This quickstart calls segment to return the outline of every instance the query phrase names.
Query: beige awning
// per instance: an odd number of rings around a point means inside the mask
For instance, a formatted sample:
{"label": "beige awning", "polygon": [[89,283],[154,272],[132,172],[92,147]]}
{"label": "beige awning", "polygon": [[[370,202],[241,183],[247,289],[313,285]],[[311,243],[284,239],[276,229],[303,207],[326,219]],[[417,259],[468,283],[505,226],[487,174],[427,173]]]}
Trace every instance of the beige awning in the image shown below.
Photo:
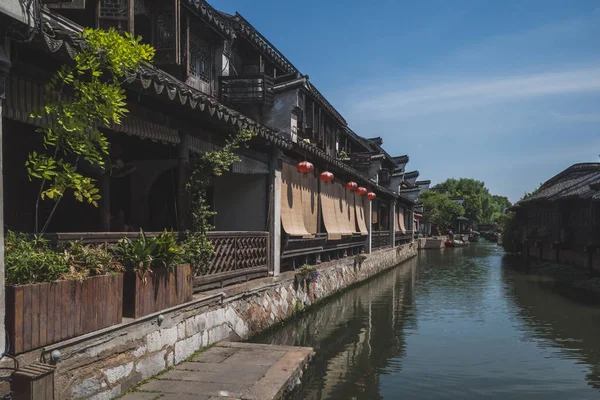
{"label": "beige awning", "polygon": [[324,182],[321,186],[320,197],[322,218],[330,240],[338,240],[342,238],[343,232],[347,229],[343,229],[339,225],[340,221],[339,212],[340,205],[339,204],[339,200],[336,196],[336,185],[332,182],[325,184]]}
{"label": "beige awning", "polygon": [[356,194],[354,194],[356,219],[359,231],[360,231],[361,235],[368,235],[368,231],[365,216],[366,218],[366,209],[363,197]]}
{"label": "beige awning", "polygon": [[298,173],[299,177],[302,197],[303,217],[306,230],[310,233],[313,234],[317,233],[318,225],[318,180],[316,174],[307,174],[305,175]]}
{"label": "beige awning", "polygon": [[372,217],[371,221],[373,225],[376,224],[378,224],[379,211],[378,204],[376,200],[372,200]]}
{"label": "beige awning", "polygon": [[397,214],[397,229],[404,234],[405,234],[407,230],[406,230],[404,222],[404,210],[403,208],[399,208]]}
{"label": "beige awning", "polygon": [[359,230],[357,228],[356,216],[355,203],[354,193],[346,190],[346,205],[347,203],[346,215],[349,222],[349,226],[350,230],[354,233],[359,233]]}
{"label": "beige awning", "polygon": [[349,208],[348,203],[346,199],[346,190],[343,184],[338,182],[333,182],[336,206],[335,210],[338,221],[338,225],[342,234],[345,235],[352,235],[355,230],[349,215]]}
{"label": "beige awning", "polygon": [[307,238],[313,237],[305,228],[304,215],[304,210],[302,204],[302,191],[299,183],[300,181],[299,174],[294,166],[283,162],[282,174],[281,201],[281,217],[283,228],[288,235],[295,236],[301,236]]}

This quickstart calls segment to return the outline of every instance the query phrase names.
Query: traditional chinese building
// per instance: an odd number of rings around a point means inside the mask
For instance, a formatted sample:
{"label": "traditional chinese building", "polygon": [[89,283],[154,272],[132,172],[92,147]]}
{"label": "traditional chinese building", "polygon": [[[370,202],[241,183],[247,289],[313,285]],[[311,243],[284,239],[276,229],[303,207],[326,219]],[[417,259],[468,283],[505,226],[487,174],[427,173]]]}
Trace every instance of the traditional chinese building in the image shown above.
{"label": "traditional chinese building", "polygon": [[510,209],[516,213],[517,229],[514,233],[516,245],[528,256],[596,269],[600,269],[600,258],[598,252],[600,245],[600,163],[582,163],[573,165],[547,181],[531,196],[519,202]]}
{"label": "traditional chinese building", "polygon": [[[427,184],[417,181],[418,171],[404,172],[410,157],[388,155],[380,137],[366,138],[354,132],[340,113],[302,72],[240,14],[230,15],[219,11],[203,0],[75,0],[71,1],[3,0],[0,7],[0,45],[0,142],[2,147],[0,201],[3,230],[34,233],[37,221],[53,214],[45,235],[55,243],[81,239],[87,243],[112,242],[124,237],[138,237],[140,229],[151,234],[165,230],[182,231],[191,228],[190,197],[186,189],[194,157],[223,147],[232,133],[244,128],[255,134],[246,147],[237,151],[239,158],[230,171],[212,180],[205,200],[216,213],[211,222],[215,229],[208,234],[216,250],[208,269],[192,273],[194,293],[261,277],[274,276],[307,263],[312,265],[385,249],[402,249],[413,240],[420,214],[414,212],[415,200]],[[46,104],[45,84],[61,65],[71,63],[84,44],[80,36],[83,27],[111,28],[136,35],[156,49],[155,63],[143,65],[121,84],[127,96],[128,117],[103,131],[110,143],[110,156],[104,169],[80,165],[81,171],[97,180],[102,197],[97,208],[80,202],[67,194],[56,209],[53,202],[42,201],[36,214],[40,183],[30,181],[24,165],[29,152],[43,150],[42,135],[35,131],[49,121],[30,117],[32,111]],[[298,167],[306,160],[313,165],[308,171]],[[28,349],[39,349],[41,342],[31,343]],[[0,299],[4,300],[4,283],[0,283]],[[0,271],[5,269],[0,252]]]}

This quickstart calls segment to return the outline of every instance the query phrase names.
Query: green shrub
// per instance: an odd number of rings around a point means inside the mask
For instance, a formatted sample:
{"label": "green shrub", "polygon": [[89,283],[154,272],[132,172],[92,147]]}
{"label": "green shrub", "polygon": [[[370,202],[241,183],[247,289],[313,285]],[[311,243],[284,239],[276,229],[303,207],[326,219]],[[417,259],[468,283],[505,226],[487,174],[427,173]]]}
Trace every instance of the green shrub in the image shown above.
{"label": "green shrub", "polygon": [[150,238],[140,229],[140,238],[132,240],[128,238],[123,238],[114,249],[115,253],[127,270],[135,271],[143,275],[147,273],[152,273],[152,268],[159,267],[172,267],[182,256],[182,248],[177,243],[176,238],[174,233],[165,231],[155,238]]}
{"label": "green shrub", "polygon": [[183,252],[179,258],[180,263],[190,264],[194,271],[198,271],[201,275],[205,275],[213,254],[214,252],[214,247],[206,235],[201,233],[186,231],[180,244]]}
{"label": "green shrub", "polygon": [[105,275],[111,273],[122,272],[124,268],[120,261],[119,261],[106,245],[85,245],[79,241],[75,241],[68,244],[64,249],[64,254],[69,270],[64,276],[65,279],[69,279],[82,280],[91,276]]}
{"label": "green shrub", "polygon": [[9,285],[20,285],[44,282],[50,282],[58,280],[65,274],[69,272],[68,263],[63,254],[51,248],[50,244],[44,239],[37,237],[30,238],[25,234],[8,231],[5,240],[5,260],[6,282]]}

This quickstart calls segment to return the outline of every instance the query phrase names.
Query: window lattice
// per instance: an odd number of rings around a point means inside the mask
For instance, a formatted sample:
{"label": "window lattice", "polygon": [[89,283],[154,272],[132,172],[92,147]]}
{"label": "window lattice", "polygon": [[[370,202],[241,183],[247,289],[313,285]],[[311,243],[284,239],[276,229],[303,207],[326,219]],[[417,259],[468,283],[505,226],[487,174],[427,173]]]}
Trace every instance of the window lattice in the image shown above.
{"label": "window lattice", "polygon": [[174,35],[174,16],[171,10],[170,10],[156,14],[156,40],[155,47],[158,49],[170,48],[173,47]]}
{"label": "window lattice", "polygon": [[128,12],[128,8],[129,0],[102,0],[100,6],[100,18],[127,18]]}
{"label": "window lattice", "polygon": [[210,57],[209,46],[195,35],[190,35],[190,74],[206,82],[210,82],[211,74],[211,61]]}

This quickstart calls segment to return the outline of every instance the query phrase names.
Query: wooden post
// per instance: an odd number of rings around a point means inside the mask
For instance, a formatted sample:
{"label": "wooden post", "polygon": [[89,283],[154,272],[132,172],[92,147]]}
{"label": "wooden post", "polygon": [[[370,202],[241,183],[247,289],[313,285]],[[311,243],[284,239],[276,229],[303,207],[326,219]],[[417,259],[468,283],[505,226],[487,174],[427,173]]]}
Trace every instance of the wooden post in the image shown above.
{"label": "wooden post", "polygon": [[593,265],[594,253],[596,249],[596,246],[592,245],[588,245],[585,247],[586,255],[586,266],[592,273],[593,271]]}
{"label": "wooden post", "polygon": [[[4,211],[3,200],[4,196],[3,177],[2,142],[3,142],[2,107],[5,96],[5,80],[8,75],[11,65],[9,54],[9,40],[4,37],[4,31],[0,31],[0,229],[0,257],[0,332],[4,332],[5,310],[5,276],[4,253]],[[5,340],[0,340],[0,353],[4,355],[5,349]]]}
{"label": "wooden post", "polygon": [[270,165],[270,173],[269,177],[270,183],[270,191],[271,195],[268,200],[271,202],[270,207],[271,212],[269,216],[270,248],[270,262],[269,269],[274,276],[280,275],[281,266],[281,245],[282,241],[281,218],[281,207],[282,165],[280,165],[279,152],[276,147],[273,147],[271,152]]}
{"label": "wooden post", "polygon": [[110,172],[111,171],[107,170],[101,179],[101,189],[102,197],[101,201],[102,229],[105,232],[110,232],[111,228],[110,224],[111,220],[110,199]]}
{"label": "wooden post", "polygon": [[395,246],[395,225],[394,223],[395,219],[395,215],[396,201],[394,200],[390,202],[389,217],[389,224],[388,222],[389,234],[390,245],[393,249]]}
{"label": "wooden post", "polygon": [[373,202],[372,201],[368,201],[368,210],[365,216],[366,223],[368,232],[368,236],[366,246],[366,253],[370,254],[372,251],[372,236],[373,232],[372,221],[372,206]]}
{"label": "wooden post", "polygon": [[189,196],[186,189],[186,184],[189,177],[188,171],[189,167],[189,134],[184,132],[180,132],[181,141],[178,147],[178,157],[179,161],[178,168],[177,193],[177,227],[179,231],[182,231],[188,229],[189,203]]}

